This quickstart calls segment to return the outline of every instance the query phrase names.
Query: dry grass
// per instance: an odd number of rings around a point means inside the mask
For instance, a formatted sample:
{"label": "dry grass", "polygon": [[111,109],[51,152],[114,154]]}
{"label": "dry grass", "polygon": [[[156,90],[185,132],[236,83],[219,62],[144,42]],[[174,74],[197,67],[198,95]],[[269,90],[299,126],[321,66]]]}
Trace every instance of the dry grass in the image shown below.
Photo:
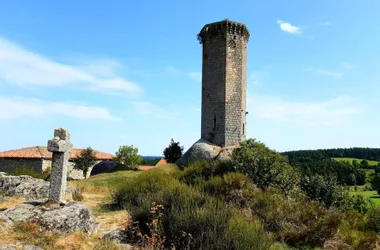
{"label": "dry grass", "polygon": [[7,197],[9,196],[5,197],[7,201],[6,202],[0,203],[0,212],[6,210],[8,208],[16,205],[26,201],[25,199],[18,197]]}
{"label": "dry grass", "polygon": [[[41,233],[35,225],[28,223],[22,223],[18,224],[14,227],[7,228],[5,233],[1,228],[5,226],[0,224],[0,244],[6,244],[15,247],[20,243],[25,244],[31,244],[39,246],[47,250],[51,249],[58,250],[116,250],[120,249],[112,242],[108,240],[102,240],[101,238],[104,233],[120,228],[123,223],[129,218],[128,212],[124,210],[112,211],[112,209],[108,209],[112,189],[119,183],[121,183],[140,174],[142,171],[120,171],[115,173],[103,174],[97,175],[86,180],[68,182],[68,186],[73,188],[80,189],[83,196],[82,202],[92,210],[98,225],[98,233],[90,236],[83,233],[76,232],[63,237],[58,237],[57,235],[49,233]],[[25,199],[17,197],[5,197],[8,201],[0,204],[0,212],[10,207],[26,201]],[[159,166],[169,171],[170,165],[165,166]]]}

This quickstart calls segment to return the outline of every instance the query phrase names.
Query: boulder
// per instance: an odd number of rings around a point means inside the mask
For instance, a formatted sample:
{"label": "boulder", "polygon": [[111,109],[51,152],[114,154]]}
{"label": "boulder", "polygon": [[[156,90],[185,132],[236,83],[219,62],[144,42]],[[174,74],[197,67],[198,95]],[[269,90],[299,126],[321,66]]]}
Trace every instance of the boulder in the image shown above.
{"label": "boulder", "polygon": [[0,213],[0,220],[2,220],[8,225],[12,225],[17,222],[32,222],[37,224],[40,226],[40,230],[44,232],[54,232],[64,236],[69,233],[78,231],[90,234],[96,233],[97,231],[95,219],[89,209],[83,203],[77,202],[72,202],[65,205],[56,207],[46,206],[41,202],[25,202],[10,208]]}
{"label": "boulder", "polygon": [[120,229],[116,229],[116,230],[106,233],[103,235],[103,239],[107,239],[111,240],[124,249],[133,249],[133,246],[129,244],[129,240],[127,235],[129,235],[125,231]]}
{"label": "boulder", "polygon": [[222,147],[211,143],[204,139],[200,139],[189,148],[176,163],[180,167],[194,161],[210,161],[214,160],[223,161],[227,161],[230,159],[232,151],[236,148],[236,146]]}
{"label": "boulder", "polygon": [[[39,199],[48,198],[50,182],[35,178],[26,175],[14,176],[9,175],[3,172],[0,172],[0,191],[4,192],[7,196],[17,196],[22,197],[28,200],[32,200]],[[72,200],[72,195],[76,191],[72,188],[67,187],[66,192],[67,200]]]}

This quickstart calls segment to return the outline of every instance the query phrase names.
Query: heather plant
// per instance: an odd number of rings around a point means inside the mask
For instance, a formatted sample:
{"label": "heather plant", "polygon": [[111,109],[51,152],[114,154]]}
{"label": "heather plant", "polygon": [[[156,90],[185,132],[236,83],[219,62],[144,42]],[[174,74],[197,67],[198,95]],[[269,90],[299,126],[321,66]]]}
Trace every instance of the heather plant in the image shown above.
{"label": "heather plant", "polygon": [[[171,174],[159,169],[155,169],[143,173],[135,178],[119,186],[113,195],[113,201],[121,207],[128,209],[131,214],[133,221],[139,221],[138,225],[142,235],[149,235],[153,226],[149,225],[153,222],[151,213],[152,209],[152,203],[162,205],[163,211],[163,215],[157,222],[158,234],[162,240],[165,237],[164,247],[174,246],[179,249],[267,249],[266,246],[271,244],[271,239],[265,232],[262,227],[258,226],[257,221],[252,220],[242,223],[243,218],[238,216],[241,213],[232,206],[217,198],[210,196],[194,187],[189,186],[181,182]],[[183,248],[185,244],[189,248]]]}

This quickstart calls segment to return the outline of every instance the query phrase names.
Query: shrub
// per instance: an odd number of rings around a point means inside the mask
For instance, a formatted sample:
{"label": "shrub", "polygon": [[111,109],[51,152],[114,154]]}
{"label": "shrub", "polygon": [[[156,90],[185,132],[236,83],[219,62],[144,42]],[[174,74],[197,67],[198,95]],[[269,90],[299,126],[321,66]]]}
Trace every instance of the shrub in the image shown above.
{"label": "shrub", "polygon": [[377,191],[377,192],[380,196],[380,174],[376,174],[371,183],[372,184],[372,188]]}
{"label": "shrub", "polygon": [[[243,242],[254,242],[248,238],[248,236],[259,235],[255,239],[261,239],[251,248],[245,249],[265,249],[260,247],[266,244],[269,244],[270,240],[263,230],[257,226],[254,222],[238,223],[234,223],[230,220],[235,220],[239,213],[233,209],[233,207],[218,199],[201,192],[197,189],[180,182],[176,177],[160,169],[154,169],[143,173],[128,182],[123,184],[117,188],[113,195],[113,201],[120,206],[127,209],[130,213],[133,221],[139,221],[138,226],[142,236],[146,234],[151,237],[151,224],[153,221],[151,213],[152,203],[162,205],[164,210],[163,215],[157,222],[158,223],[156,232],[161,238],[165,237],[165,246],[168,247],[172,245],[178,249],[186,249],[185,246],[191,249],[233,249],[240,244],[249,244]],[[248,228],[251,232],[246,237],[243,230]],[[231,233],[240,230],[241,234],[236,234]],[[245,237],[241,243],[237,242],[243,237]]]}
{"label": "shrub", "polygon": [[367,230],[377,232],[375,233],[380,234],[380,209],[379,207],[375,207],[373,208],[367,212],[366,216],[366,220],[365,229]]}
{"label": "shrub", "polygon": [[51,168],[49,168],[45,169],[42,173],[37,171],[30,167],[25,164],[24,164],[17,167],[10,171],[10,175],[18,176],[23,175],[27,175],[32,177],[35,178],[47,180],[49,179],[51,171]]}
{"label": "shrub", "polygon": [[308,245],[316,247],[322,246],[324,242],[335,234],[342,219],[342,213],[332,211],[325,208],[319,204],[310,202],[305,199],[297,200],[290,200],[284,199],[279,189],[268,189],[265,191],[255,190],[251,207],[253,215],[260,219],[264,225],[265,229],[276,234],[279,241],[283,241],[290,245],[298,247]]}
{"label": "shrub", "polygon": [[181,181],[182,181],[189,185],[194,184],[194,181],[198,179],[209,180],[211,177],[219,175],[220,176],[227,172],[233,172],[234,170],[230,162],[208,161],[195,161],[190,163],[190,164],[185,166],[183,175],[181,179]]}
{"label": "shrub", "polygon": [[241,147],[233,151],[231,162],[236,171],[246,174],[252,179],[254,183],[258,185],[260,188],[265,189],[272,187],[278,188],[282,190],[282,192],[286,194],[299,185],[300,177],[299,173],[289,165],[287,158],[265,146],[263,143],[257,142],[253,139],[249,139],[246,141],[241,143]]}
{"label": "shrub", "polygon": [[229,220],[225,235],[226,239],[233,239],[230,245],[232,246],[228,249],[245,250],[256,249],[265,250],[269,249],[273,243],[273,239],[266,234],[261,224],[257,221],[244,219],[244,218],[236,216]]}
{"label": "shrub", "polygon": [[76,201],[83,201],[84,197],[83,196],[83,192],[85,188],[84,185],[81,185],[77,184],[75,190],[73,194],[73,200]]}

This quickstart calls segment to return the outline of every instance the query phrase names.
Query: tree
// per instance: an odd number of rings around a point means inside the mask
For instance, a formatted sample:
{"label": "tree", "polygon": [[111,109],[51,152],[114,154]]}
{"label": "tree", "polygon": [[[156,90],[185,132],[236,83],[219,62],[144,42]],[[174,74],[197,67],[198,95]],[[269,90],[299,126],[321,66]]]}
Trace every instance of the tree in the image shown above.
{"label": "tree", "polygon": [[372,188],[377,191],[377,192],[380,196],[380,174],[376,174],[371,183],[372,184]]}
{"label": "tree", "polygon": [[356,168],[360,168],[360,165],[358,161],[357,160],[353,160],[352,162],[352,166],[353,164],[354,168],[358,169]]}
{"label": "tree", "polygon": [[256,185],[263,189],[271,187],[280,188],[283,193],[287,193],[299,186],[300,178],[299,172],[290,166],[286,157],[270,149],[262,143],[257,142],[253,139],[249,139],[241,143],[241,147],[233,151],[231,159],[232,164],[236,171],[246,174],[251,178]]}
{"label": "tree", "polygon": [[74,168],[79,169],[83,171],[83,176],[86,180],[89,168],[95,164],[97,160],[95,151],[90,147],[84,148],[81,152],[80,156],[74,159],[74,164],[75,162]]}
{"label": "tree", "polygon": [[367,160],[363,159],[365,160],[363,160],[360,162],[361,168],[366,169],[370,168],[369,167],[369,164]]}
{"label": "tree", "polygon": [[114,161],[130,169],[137,170],[142,160],[142,158],[138,153],[138,148],[132,145],[130,146],[120,146],[118,151],[114,154],[116,154]]}
{"label": "tree", "polygon": [[164,153],[165,158],[168,163],[175,163],[182,155],[184,147],[182,146],[179,145],[179,142],[174,142],[174,141],[172,138],[171,141],[168,147],[164,149],[163,153]]}

